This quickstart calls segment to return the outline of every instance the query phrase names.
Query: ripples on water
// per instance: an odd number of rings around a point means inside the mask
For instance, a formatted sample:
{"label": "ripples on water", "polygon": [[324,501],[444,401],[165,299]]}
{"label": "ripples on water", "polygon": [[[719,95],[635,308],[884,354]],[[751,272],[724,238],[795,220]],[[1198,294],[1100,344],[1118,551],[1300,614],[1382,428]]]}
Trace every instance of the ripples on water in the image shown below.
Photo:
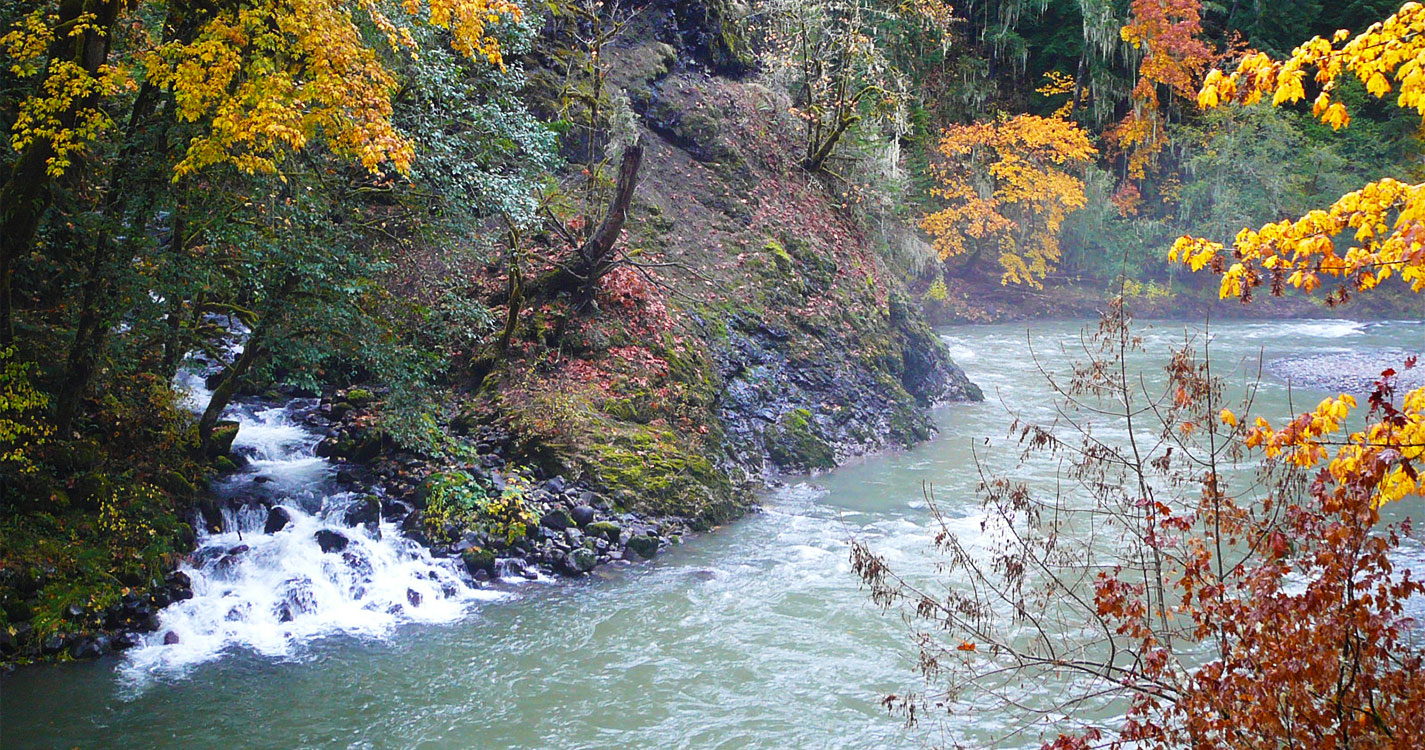
{"label": "ripples on water", "polygon": [[[120,675],[141,660],[19,670],[1,683],[5,747],[282,748],[915,748],[924,737],[907,731],[879,707],[880,695],[920,688],[904,623],[878,613],[849,574],[848,539],[858,536],[912,575],[930,576],[935,560],[927,554],[933,529],[921,496],[922,482],[931,482],[956,531],[977,539],[982,519],[974,495],[973,455],[1000,469],[1011,466],[1005,403],[1028,419],[1051,419],[1052,402],[1029,357],[1023,325],[953,327],[944,331],[952,351],[990,398],[986,404],[950,405],[936,412],[943,434],[914,450],[871,457],[768,493],[766,510],[662,555],[651,564],[603,571],[597,578],[565,585],[525,588],[505,600],[477,603],[451,623],[407,623],[292,642],[281,657],[239,647],[219,659],[127,684]],[[1368,325],[1343,320],[1214,325],[1215,368],[1239,386],[1256,373],[1256,359],[1425,344],[1425,327],[1411,324]],[[1183,324],[1157,323],[1143,331],[1148,354],[1136,359],[1150,380],[1159,378],[1167,348],[1185,340]],[[1058,345],[1077,346],[1079,323],[1037,324],[1031,340],[1042,361],[1062,370]],[[1288,410],[1286,384],[1269,377],[1258,398],[1259,412],[1283,416]],[[981,714],[953,724],[981,737],[995,732],[1002,717]],[[1026,479],[1053,477],[1051,464],[1028,466]],[[1296,387],[1294,398],[1314,404],[1322,393]],[[1420,544],[1411,544],[1407,562],[1421,561]],[[1420,515],[1418,502],[1394,511]]]}

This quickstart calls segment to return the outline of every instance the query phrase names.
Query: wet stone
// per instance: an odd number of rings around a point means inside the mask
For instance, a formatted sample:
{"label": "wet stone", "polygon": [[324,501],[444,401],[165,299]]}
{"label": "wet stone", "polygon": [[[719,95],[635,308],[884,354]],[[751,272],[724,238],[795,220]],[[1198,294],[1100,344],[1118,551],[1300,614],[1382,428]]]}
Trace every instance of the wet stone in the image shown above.
{"label": "wet stone", "polygon": [[264,527],[264,533],[268,535],[274,534],[285,528],[291,521],[291,516],[289,511],[279,506],[275,506],[269,509]]}
{"label": "wet stone", "polygon": [[330,553],[344,550],[349,544],[349,539],[345,536],[335,531],[327,529],[322,529],[314,533],[314,538],[324,553]]}

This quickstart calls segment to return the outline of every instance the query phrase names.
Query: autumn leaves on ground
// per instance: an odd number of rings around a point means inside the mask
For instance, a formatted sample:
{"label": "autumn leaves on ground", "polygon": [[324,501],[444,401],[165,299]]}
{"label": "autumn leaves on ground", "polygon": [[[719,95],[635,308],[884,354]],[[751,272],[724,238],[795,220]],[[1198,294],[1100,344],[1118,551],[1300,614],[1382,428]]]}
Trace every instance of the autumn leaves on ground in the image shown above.
{"label": "autumn leaves on ground", "polygon": [[[932,403],[979,396],[925,322],[1106,311],[1091,357],[1061,395],[1070,402],[1108,399],[1110,415],[1130,423],[1146,414],[1119,363],[1133,340],[1130,314],[1419,315],[1425,271],[1419,134],[1425,109],[1425,9],[1382,2],[1206,5],[1196,0],[1012,0],[496,1],[267,0],[212,6],[157,0],[24,1],[1,9],[0,111],[7,133],[0,216],[0,653],[28,661],[54,636],[99,630],[120,597],[148,595],[191,547],[210,481],[236,469],[224,410],[239,400],[323,395],[338,406],[328,455],[366,467],[387,492],[426,504],[432,477],[470,483],[425,512],[424,533],[439,540],[500,524],[500,555],[520,547],[540,511],[518,480],[493,492],[492,476],[582,482],[628,513],[704,529],[746,512],[769,473],[828,469],[852,456],[927,438]],[[1055,535],[1029,521],[986,592],[1050,591],[1035,606],[1081,606],[1103,637],[1072,656],[1001,638],[993,624],[1008,602],[918,592],[865,548],[853,557],[875,600],[927,622],[921,664],[938,685],[982,685],[987,674],[1072,671],[1122,699],[1118,719],[1076,721],[1051,746],[1415,747],[1425,735],[1417,630],[1400,613],[1420,586],[1391,567],[1406,529],[1379,523],[1382,505],[1419,498],[1425,392],[1398,393],[1388,372],[1364,404],[1343,395],[1281,426],[1226,402],[1199,349],[1167,361],[1172,384],[1153,414],[1179,451],[1158,456],[1023,426],[1031,451],[1066,451],[1068,471],[1128,532],[1127,562],[1086,578],[1069,573]],[[1231,462],[1260,463],[1259,493],[1239,498],[1219,489],[1219,473]],[[986,504],[1019,519],[1040,501],[998,480],[985,482]],[[196,358],[217,367],[194,414],[173,383]]]}

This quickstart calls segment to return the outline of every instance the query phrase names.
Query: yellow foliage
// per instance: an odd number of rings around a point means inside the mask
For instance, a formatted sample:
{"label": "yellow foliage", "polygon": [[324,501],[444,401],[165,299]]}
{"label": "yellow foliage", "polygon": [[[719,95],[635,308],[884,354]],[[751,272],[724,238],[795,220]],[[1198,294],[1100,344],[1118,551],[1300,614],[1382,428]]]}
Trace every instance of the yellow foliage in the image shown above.
{"label": "yellow foliage", "polygon": [[[1345,291],[1366,292],[1396,275],[1416,293],[1425,291],[1425,185],[1384,178],[1345,195],[1323,210],[1314,210],[1301,217],[1241,231],[1234,240],[1229,267],[1223,244],[1184,235],[1175,242],[1169,259],[1187,264],[1195,271],[1207,267],[1221,274],[1220,296],[1248,299],[1253,289],[1265,283],[1278,295],[1288,285],[1311,293],[1329,279],[1339,286],[1335,301],[1345,300]],[[1260,53],[1246,56],[1230,74],[1215,70],[1207,74],[1197,102],[1204,109],[1231,102],[1254,103],[1270,92],[1275,106],[1302,100],[1307,72],[1322,91],[1311,105],[1314,116],[1338,130],[1350,124],[1349,112],[1332,97],[1341,76],[1354,74],[1376,98],[1396,91],[1396,104],[1425,116],[1425,6],[1411,1],[1390,17],[1359,34],[1339,30],[1328,40],[1317,36],[1298,47],[1287,60],[1275,61]],[[1246,443],[1305,468],[1325,464],[1325,471],[1341,487],[1356,486],[1365,478],[1376,506],[1425,492],[1416,471],[1425,457],[1425,387],[1405,393],[1398,408],[1382,402],[1373,405],[1374,422],[1346,435],[1344,425],[1356,402],[1349,394],[1328,399],[1279,429],[1259,418]]]}
{"label": "yellow foliage", "polygon": [[39,470],[35,455],[36,449],[48,442],[52,430],[44,419],[44,412],[49,403],[48,396],[34,389],[30,379],[31,364],[15,361],[15,347],[0,349],[0,472],[15,472],[19,474],[32,474]]}
{"label": "yellow foliage", "polygon": [[938,147],[945,161],[935,169],[939,184],[932,192],[947,203],[946,207],[924,217],[920,225],[931,235],[941,260],[979,253],[989,248],[996,252],[1003,271],[1002,283],[1021,283],[1037,287],[1060,257],[1058,234],[1067,214],[1086,205],[1082,181],[1073,172],[1097,153],[1080,127],[1060,117],[1045,118],[1026,114],[946,129]]}
{"label": "yellow foliage", "polygon": [[[139,75],[173,94],[178,119],[202,126],[175,170],[175,178],[224,162],[246,172],[273,172],[281,158],[320,138],[335,151],[374,172],[388,164],[399,172],[408,172],[413,154],[412,142],[393,127],[391,97],[397,83],[367,39],[365,29],[375,27],[393,48],[416,55],[411,28],[396,21],[405,18],[446,30],[451,47],[465,56],[503,66],[499,43],[489,34],[491,26],[522,15],[519,6],[509,0],[259,0],[249,3],[205,6],[191,36],[123,51],[93,73],[73,60],[54,56],[61,35],[111,35],[115,29],[100,27],[92,14],[82,14],[62,25],[58,13],[38,10],[25,17],[0,41],[16,76],[45,76],[21,104],[10,138],[16,151],[46,141],[53,149],[46,168],[53,177],[64,173],[76,154],[114,125],[105,107]],[[164,16],[164,2],[126,2],[115,26],[139,22],[141,15]]]}

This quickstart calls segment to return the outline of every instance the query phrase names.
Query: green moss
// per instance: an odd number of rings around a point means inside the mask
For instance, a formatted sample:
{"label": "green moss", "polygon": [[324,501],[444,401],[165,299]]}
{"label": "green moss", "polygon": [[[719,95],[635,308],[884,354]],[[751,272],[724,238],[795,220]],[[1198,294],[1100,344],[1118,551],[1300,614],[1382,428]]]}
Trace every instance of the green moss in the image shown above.
{"label": "green moss", "polygon": [[215,457],[229,453],[239,429],[239,425],[236,421],[222,420],[216,424],[211,434],[209,445],[209,457]]}
{"label": "green moss", "polygon": [[352,388],[346,392],[344,400],[351,405],[357,407],[366,405],[374,401],[375,397],[372,391],[368,389],[359,387]]}
{"label": "green moss", "polygon": [[764,251],[771,255],[778,270],[785,274],[789,274],[793,271],[794,261],[792,257],[781,244],[775,239],[769,239],[764,247]]}
{"label": "green moss", "polygon": [[783,414],[777,425],[767,431],[766,436],[768,454],[776,464],[785,468],[801,470],[828,469],[836,466],[834,449],[819,433],[813,421],[811,411],[804,409],[794,409]]}
{"label": "green moss", "polygon": [[591,536],[600,537],[612,542],[617,542],[622,530],[618,523],[607,521],[597,521],[588,525],[584,531]]}
{"label": "green moss", "polygon": [[604,487],[614,490],[625,490],[631,493],[628,510],[661,515],[679,515],[719,522],[733,516],[739,508],[737,494],[728,479],[704,454],[701,448],[681,444],[671,431],[649,427],[616,437],[612,441],[591,446],[588,469]]}

